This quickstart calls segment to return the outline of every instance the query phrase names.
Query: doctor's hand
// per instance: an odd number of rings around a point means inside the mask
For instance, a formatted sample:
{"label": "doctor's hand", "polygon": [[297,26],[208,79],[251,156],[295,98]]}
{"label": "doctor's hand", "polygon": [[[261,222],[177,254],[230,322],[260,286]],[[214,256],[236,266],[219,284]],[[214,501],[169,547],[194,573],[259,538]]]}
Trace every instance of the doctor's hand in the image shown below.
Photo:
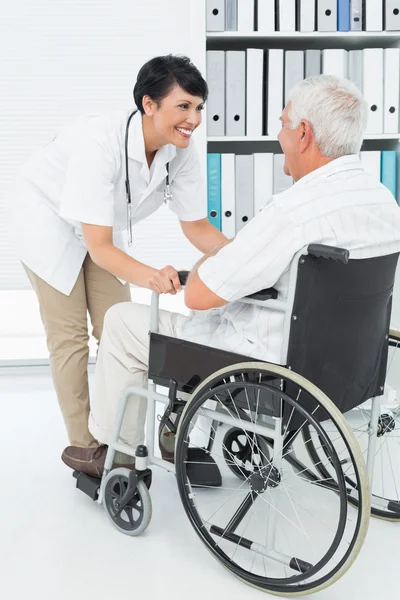
{"label": "doctor's hand", "polygon": [[156,292],[160,294],[166,294],[168,293],[173,295],[180,291],[181,291],[182,287],[179,280],[178,272],[171,266],[167,266],[162,269],[155,271],[148,281],[149,288]]}

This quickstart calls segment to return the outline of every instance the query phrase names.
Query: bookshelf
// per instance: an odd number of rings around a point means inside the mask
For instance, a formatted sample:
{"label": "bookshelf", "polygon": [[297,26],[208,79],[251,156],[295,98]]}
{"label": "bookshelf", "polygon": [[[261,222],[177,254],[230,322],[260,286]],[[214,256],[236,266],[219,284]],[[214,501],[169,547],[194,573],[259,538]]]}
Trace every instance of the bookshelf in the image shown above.
{"label": "bookshelf", "polygon": [[[205,50],[246,50],[251,47],[266,50],[279,48],[284,50],[331,49],[342,48],[346,50],[361,50],[369,48],[381,48],[400,47],[400,32],[371,32],[367,31],[357,32],[298,32],[290,33],[277,31],[265,34],[256,31],[251,33],[231,32],[205,32]],[[277,138],[268,135],[255,137],[247,136],[211,136],[207,134],[207,145],[210,151],[213,151],[212,145],[225,143],[246,144],[256,143],[277,144]],[[385,149],[397,149],[397,145],[400,140],[400,132],[396,134],[370,134],[365,136],[364,143],[367,147],[369,142],[383,141]]]}
{"label": "bookshelf", "polygon": [[[277,137],[267,136],[252,137],[250,136],[208,136],[207,138],[209,143],[223,142],[227,141],[228,142],[278,142]],[[367,134],[364,139],[365,141],[374,140],[399,140],[400,136],[400,133],[396,134]]]}
{"label": "bookshelf", "polygon": [[[324,32],[314,31],[302,32],[272,31],[264,33],[257,31],[207,31],[207,18],[204,23],[205,27],[205,56],[210,51],[220,51],[215,54],[232,51],[240,51],[245,52],[249,49],[264,50],[263,108],[263,125],[258,134],[253,122],[249,127],[247,111],[240,113],[244,120],[243,129],[235,135],[230,124],[230,135],[223,134],[224,127],[219,126],[211,135],[206,125],[202,138],[204,154],[226,154],[243,155],[268,153],[275,155],[282,152],[277,136],[278,130],[275,125],[269,135],[269,121],[267,124],[267,113],[269,118],[269,102],[266,95],[270,93],[265,81],[266,74],[269,70],[269,53],[265,51],[276,50],[284,51],[283,80],[285,86],[286,51],[303,51],[305,76],[306,50],[320,50],[321,71],[327,55],[323,50],[334,50],[337,54],[341,48],[347,52],[342,53],[350,65],[350,57],[351,51],[364,50],[369,53],[376,49],[400,48],[400,31],[344,31]],[[400,122],[399,129],[396,133],[365,133],[361,150],[369,152],[395,151],[397,155],[398,174],[397,179],[397,198],[400,199]],[[207,73],[207,59],[204,65],[205,78],[217,85],[214,70],[213,74]],[[370,54],[363,53],[361,61],[370,60]],[[246,74],[248,67],[248,56],[246,52],[245,62]],[[244,80],[246,98],[247,96],[247,79]],[[362,74],[359,80],[363,86]],[[369,131],[375,132],[372,126]],[[204,10],[207,4],[204,0]],[[254,23],[256,29],[257,17]],[[374,160],[378,160],[376,153]],[[394,132],[393,128],[387,130]],[[239,88],[242,94],[243,88]]]}
{"label": "bookshelf", "polygon": [[[264,34],[257,31],[245,33],[234,31],[205,31],[205,51],[212,50],[246,50],[251,47],[265,50],[276,49],[290,50],[327,49],[363,50],[369,48],[383,48],[400,47],[400,31],[385,31],[315,32],[283,32],[277,31]],[[205,145],[208,152],[247,154],[255,152],[281,152],[278,140],[275,136],[266,135],[256,136],[213,136],[206,133]],[[400,164],[400,133],[380,134],[365,134],[362,150],[395,150],[399,153],[398,164]]]}
{"label": "bookshelf", "polygon": [[256,31],[254,32],[246,33],[231,31],[225,31],[223,32],[206,32],[207,40],[252,40],[279,39],[280,41],[287,40],[300,40],[303,42],[309,40],[318,40],[323,36],[324,40],[330,43],[337,41],[358,45],[361,40],[364,45],[373,44],[377,41],[387,44],[398,40],[400,32],[388,32],[384,31],[374,32],[370,31],[354,32],[282,32],[278,31],[265,34]]}
{"label": "bookshelf", "polygon": [[[207,50],[245,50],[249,48],[295,50],[320,49],[332,49],[361,50],[371,48],[400,48],[400,31],[388,31],[310,32],[284,32],[276,31],[265,34],[257,31],[246,33],[231,31],[205,31],[204,56]],[[270,153],[277,153],[281,151],[277,138],[266,135],[253,137],[249,136],[210,136],[204,126],[202,142],[204,153],[231,153],[235,154]],[[397,198],[400,199],[400,133],[392,134],[382,134],[365,135],[362,150],[372,151],[395,150],[397,154],[398,173],[397,192]],[[395,323],[400,324],[400,277],[397,277],[397,290],[393,307],[393,318]],[[204,61],[204,72],[207,80],[206,60]],[[204,1],[204,11],[207,3]]]}

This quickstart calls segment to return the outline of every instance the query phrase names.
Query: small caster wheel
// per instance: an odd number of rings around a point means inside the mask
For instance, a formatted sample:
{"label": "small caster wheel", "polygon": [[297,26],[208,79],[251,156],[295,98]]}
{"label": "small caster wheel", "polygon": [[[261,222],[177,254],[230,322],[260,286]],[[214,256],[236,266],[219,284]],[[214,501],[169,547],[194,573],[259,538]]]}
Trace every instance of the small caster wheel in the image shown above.
{"label": "small caster wheel", "polygon": [[152,514],[152,506],[150,494],[144,482],[139,480],[136,489],[133,493],[127,504],[121,509],[120,504],[121,499],[128,488],[130,470],[126,468],[117,468],[110,471],[105,480],[103,499],[105,511],[115,527],[121,532],[127,535],[134,536],[140,535],[148,526],[150,522]]}

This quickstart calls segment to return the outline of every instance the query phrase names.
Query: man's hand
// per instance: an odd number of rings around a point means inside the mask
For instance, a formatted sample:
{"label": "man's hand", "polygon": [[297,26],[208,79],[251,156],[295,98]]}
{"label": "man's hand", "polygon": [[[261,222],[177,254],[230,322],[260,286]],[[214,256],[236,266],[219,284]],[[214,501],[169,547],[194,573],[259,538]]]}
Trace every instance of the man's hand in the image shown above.
{"label": "man's hand", "polygon": [[162,269],[155,271],[148,281],[148,287],[154,291],[160,294],[166,294],[168,293],[173,295],[180,291],[182,287],[180,283],[178,273],[173,267],[168,265]]}

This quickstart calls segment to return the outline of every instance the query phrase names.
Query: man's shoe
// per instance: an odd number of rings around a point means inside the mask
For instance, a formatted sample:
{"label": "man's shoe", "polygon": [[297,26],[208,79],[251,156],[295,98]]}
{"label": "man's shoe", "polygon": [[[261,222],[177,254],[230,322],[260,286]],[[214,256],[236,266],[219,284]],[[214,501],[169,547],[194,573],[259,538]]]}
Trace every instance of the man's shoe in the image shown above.
{"label": "man's shoe", "polygon": [[[222,480],[220,471],[215,461],[205,449],[201,448],[189,448],[187,452],[187,459],[186,470],[190,482],[193,487],[218,487],[222,485]],[[175,434],[162,424],[160,424],[159,431],[159,446],[162,458],[170,463],[174,464],[174,460]]]}
{"label": "man's shoe", "polygon": [[[103,444],[96,448],[85,448],[70,446],[64,450],[61,457],[64,463],[72,469],[96,477],[102,477],[108,446]],[[128,464],[120,464],[114,463],[112,468],[123,467],[133,469],[134,467],[134,460],[132,457],[132,463]]]}
{"label": "man's shoe", "polygon": [[175,434],[168,429],[169,428],[160,422],[159,431],[159,446],[162,458],[162,459],[167,461],[173,464],[174,462]]}

